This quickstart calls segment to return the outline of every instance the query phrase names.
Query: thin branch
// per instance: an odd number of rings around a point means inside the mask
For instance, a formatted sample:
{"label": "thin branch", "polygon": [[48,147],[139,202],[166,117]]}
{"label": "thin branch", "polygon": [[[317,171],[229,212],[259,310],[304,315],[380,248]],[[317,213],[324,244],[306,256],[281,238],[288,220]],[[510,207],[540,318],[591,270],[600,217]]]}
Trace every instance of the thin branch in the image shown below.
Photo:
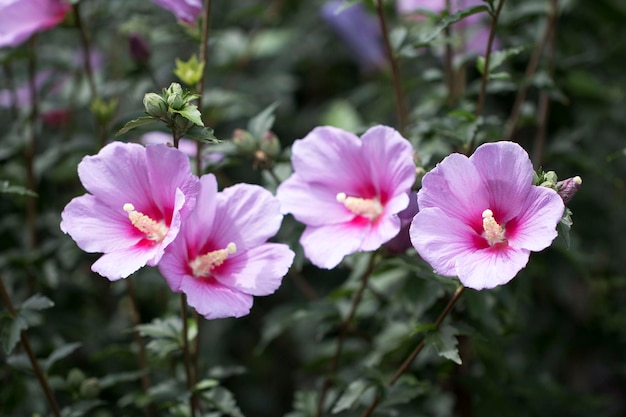
{"label": "thin branch", "polygon": [[[543,53],[544,47],[549,43],[555,29],[556,15],[556,2],[551,0],[550,13],[545,29],[533,52],[526,68],[523,84],[518,91],[513,105],[512,110],[506,125],[504,137],[507,140],[513,140],[513,136],[520,116],[522,106],[525,100],[533,78],[537,70],[540,58]],[[554,6],[554,13],[552,11]]]}
{"label": "thin branch", "polygon": [[187,305],[186,295],[182,292],[180,296],[181,306],[182,334],[183,352],[183,358],[187,382],[187,387],[191,394],[189,398],[190,416],[195,417],[196,413],[196,404],[192,390],[194,385],[192,371],[192,367],[190,361],[190,352],[188,340]]}
{"label": "thin branch", "polygon": [[[47,377],[41,368],[33,351],[25,330],[20,331],[20,338],[21,344],[25,351],[33,368],[33,370],[44,392],[50,408],[55,416],[56,417],[60,417],[61,415],[60,410],[53,391],[51,389],[48,383]],[[0,296],[5,304],[12,318],[16,317],[17,313],[14,307],[4,284],[2,277],[0,277]]]}
{"label": "thin branch", "polygon": [[[451,27],[447,25],[444,30],[446,41],[444,60],[445,80],[448,91],[448,105],[452,104],[456,99],[456,77],[454,73],[453,63],[454,59],[454,51],[451,44]],[[450,13],[451,7],[451,0],[446,0],[445,5],[447,12]]]}
{"label": "thin branch", "polygon": [[[92,103],[98,98],[98,94],[96,86],[93,68],[91,62],[91,47],[88,35],[83,24],[80,12],[80,3],[73,4],[73,9],[77,28],[79,32],[81,41],[83,56],[83,62],[89,85]],[[105,147],[106,139],[105,127],[95,115],[94,116],[96,125],[99,144],[99,148]]]}
{"label": "thin branch", "polygon": [[[204,115],[203,100],[205,84],[205,76],[208,66],[208,60],[209,56],[208,52],[208,44],[211,25],[211,0],[204,0],[204,14],[202,24],[202,29],[201,42],[199,52],[199,62],[204,64],[204,71],[202,76],[196,86],[196,91],[200,96],[198,99],[198,108],[203,116]],[[196,171],[197,175],[200,175],[202,171],[202,162],[201,157],[203,144],[200,141],[196,141]]]}
{"label": "thin branch", "polygon": [[[394,385],[403,373],[405,372],[425,346],[425,339],[422,339],[416,347],[400,366],[389,381],[387,385],[390,387]],[[438,330],[442,323],[462,294],[465,288],[464,286],[460,286],[455,292],[453,296],[438,317],[433,326],[435,330]],[[374,400],[361,417],[370,417],[379,403],[381,399],[380,393],[378,393]]]}
{"label": "thin branch", "polygon": [[486,87],[490,75],[489,68],[492,49],[499,16],[505,1],[506,0],[500,0],[496,9],[492,16],[491,21],[490,30],[485,58],[483,75],[481,82],[480,92],[476,108],[475,115],[477,118],[481,116],[483,112],[485,98],[486,96]]}
{"label": "thin branch", "polygon": [[[147,393],[151,386],[150,376],[148,372],[149,368],[147,364],[145,347],[143,339],[139,331],[135,329],[133,333],[138,349],[137,359],[140,370],[144,372],[141,377],[142,389]],[[136,327],[141,324],[141,320],[139,312],[138,304],[133,284],[131,279],[126,279],[127,289],[128,294],[131,301],[131,318],[133,323],[133,327]],[[158,414],[154,404],[150,403],[146,409],[146,415],[149,417],[156,417]]]}
{"label": "thin branch", "polygon": [[407,116],[406,101],[401,83],[399,69],[397,61],[395,58],[392,47],[390,42],[386,17],[382,0],[376,0],[377,15],[378,15],[386,53],[391,67],[391,72],[394,91],[396,113],[398,121],[398,131],[403,135],[407,124],[406,120]]}
{"label": "thin branch", "polygon": [[339,362],[343,348],[343,345],[351,323],[354,317],[369,279],[375,267],[376,252],[370,254],[368,266],[361,279],[361,284],[354,298],[347,316],[340,324],[340,332],[337,343],[336,348],[319,396],[316,416],[321,417],[323,412],[326,395],[328,390],[333,384],[333,378],[338,368]]}
{"label": "thin branch", "polygon": [[[547,133],[547,126],[549,117],[550,105],[550,99],[549,94],[545,91],[541,91],[539,99],[537,125],[538,123],[538,131],[534,141],[533,152],[533,162],[534,166],[540,166],[542,157],[544,144]],[[555,36],[557,23],[557,16],[558,0],[551,0],[547,24],[551,29],[545,43],[545,58],[549,76],[553,79],[554,69]]]}
{"label": "thin branch", "polygon": [[3,70],[5,77],[7,87],[10,97],[10,104],[11,116],[13,120],[17,120],[18,116],[18,100],[17,93],[15,85],[15,80],[11,63],[7,61],[3,63]]}

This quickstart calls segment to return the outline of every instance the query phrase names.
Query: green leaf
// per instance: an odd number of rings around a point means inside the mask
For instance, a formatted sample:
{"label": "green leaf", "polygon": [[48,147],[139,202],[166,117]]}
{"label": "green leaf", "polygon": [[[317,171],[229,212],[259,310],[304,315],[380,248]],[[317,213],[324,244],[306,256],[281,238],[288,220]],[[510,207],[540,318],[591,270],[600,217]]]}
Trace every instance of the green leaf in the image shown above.
{"label": "green leaf", "polygon": [[255,137],[259,139],[263,137],[266,132],[270,130],[273,125],[275,118],[274,111],[278,106],[280,102],[274,102],[249,121],[248,128],[247,130]]}
{"label": "green leaf", "polygon": [[43,369],[47,372],[51,368],[53,364],[62,359],[68,356],[81,346],[81,343],[78,342],[74,343],[70,343],[62,346],[53,351],[48,357],[42,364]]}
{"label": "green leaf", "polygon": [[61,417],[81,417],[87,415],[88,412],[97,407],[106,403],[101,400],[84,400],[73,404],[70,406],[66,407],[61,410]]}
{"label": "green leaf", "polygon": [[236,404],[235,398],[232,392],[223,387],[219,386],[207,392],[202,396],[212,404],[215,409],[229,416],[236,417],[244,417],[244,415]]}
{"label": "green leaf", "polygon": [[125,124],[123,128],[119,130],[116,134],[117,137],[135,128],[152,123],[159,121],[159,120],[153,117],[149,116],[144,116],[130,121]]}
{"label": "green leaf", "polygon": [[427,46],[443,31],[448,27],[453,24],[469,16],[490,10],[486,5],[481,5],[479,6],[474,6],[466,8],[445,17],[436,25],[432,32],[422,37],[412,44],[414,48]]}
{"label": "green leaf", "polygon": [[462,363],[458,350],[458,341],[456,337],[456,329],[450,326],[442,326],[439,330],[429,334],[425,339],[425,345],[434,347],[438,355],[450,360],[458,364]]}
{"label": "green leaf", "polygon": [[20,338],[21,331],[28,329],[28,323],[24,317],[19,314],[13,317],[6,315],[0,317],[0,338],[4,352],[8,355],[13,351]]}
{"label": "green leaf", "polygon": [[38,197],[38,194],[24,187],[15,185],[10,185],[9,181],[2,181],[0,184],[0,193],[16,194],[18,195],[27,196]]}
{"label": "green leaf", "polygon": [[215,379],[203,379],[196,384],[193,389],[194,392],[198,392],[205,391],[209,389],[213,388],[219,385],[219,381]]}
{"label": "green leaf", "polygon": [[110,374],[104,377],[99,380],[99,384],[100,388],[104,389],[115,385],[122,382],[128,382],[137,380],[143,376],[147,371],[128,371],[130,372],[125,372]]}
{"label": "green leaf", "polygon": [[388,387],[385,394],[384,399],[381,403],[381,408],[395,405],[408,403],[419,395],[423,395],[427,393],[430,387],[430,384],[426,382],[421,382],[411,375],[402,375],[392,387]]}
{"label": "green leaf", "polygon": [[35,294],[29,298],[21,305],[21,309],[26,310],[33,310],[37,311],[53,307],[54,306],[54,302],[44,296],[40,294]]}
{"label": "green leaf", "polygon": [[185,132],[185,137],[191,138],[199,141],[203,143],[217,143],[221,142],[214,136],[214,129],[207,127],[203,127],[195,125]]}
{"label": "green leaf", "polygon": [[316,415],[317,410],[318,396],[317,392],[313,391],[296,391],[294,398],[293,405],[293,411],[284,416],[287,417],[311,417]]}
{"label": "green leaf", "polygon": [[[499,67],[508,59],[513,56],[515,56],[527,49],[527,46],[518,46],[520,47],[515,47],[493,52],[490,54],[489,65],[489,69],[490,79],[500,79],[507,78],[510,76],[505,73],[492,74],[493,71]],[[479,72],[483,75],[485,68],[485,57],[481,56],[477,58],[476,66]]]}
{"label": "green leaf", "polygon": [[347,410],[351,410],[354,408],[358,401],[366,390],[372,386],[368,381],[361,379],[357,379],[349,384],[347,388],[341,395],[332,410],[332,413],[335,414]]}
{"label": "green leaf", "polygon": [[183,109],[179,110],[175,110],[170,108],[170,112],[179,114],[186,119],[198,126],[204,126],[203,122],[201,118],[201,114],[196,105],[188,104]]}

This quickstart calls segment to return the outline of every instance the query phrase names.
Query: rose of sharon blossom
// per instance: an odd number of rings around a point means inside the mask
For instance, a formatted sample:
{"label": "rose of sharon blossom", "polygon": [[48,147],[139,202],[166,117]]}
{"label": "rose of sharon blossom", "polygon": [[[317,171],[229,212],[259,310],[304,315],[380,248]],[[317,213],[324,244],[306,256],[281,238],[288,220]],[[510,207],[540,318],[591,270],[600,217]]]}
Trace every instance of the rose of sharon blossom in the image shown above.
{"label": "rose of sharon blossom", "polygon": [[[490,28],[485,19],[485,12],[468,16],[455,25],[462,31],[461,37],[462,39],[461,51],[468,54],[481,56],[485,54],[488,42]],[[399,14],[410,15],[421,9],[430,11],[434,13],[440,13],[446,9],[446,0],[397,0],[396,5]],[[468,7],[486,5],[484,1],[480,0],[451,0],[451,4],[450,15]],[[493,50],[499,49],[498,39],[494,39]],[[416,15],[415,19],[420,19]]]}
{"label": "rose of sharon blossom", "polygon": [[202,0],[151,0],[157,5],[173,13],[176,17],[178,21],[190,25],[194,25],[196,22],[203,8]]}
{"label": "rose of sharon blossom", "polygon": [[513,142],[498,142],[481,145],[470,158],[457,153],[448,156],[423,178],[422,187],[418,194],[419,213],[415,216],[410,229],[412,243],[423,259],[427,261],[437,273],[446,276],[458,276],[464,286],[476,289],[490,288],[507,283],[527,264],[531,251],[539,251],[548,247],[557,235],[556,227],[564,211],[564,205],[561,198],[554,190],[532,185],[533,171],[531,161],[523,148]]}
{"label": "rose of sharon blossom", "polygon": [[115,142],[107,145],[96,156],[87,156],[78,164],[78,173],[82,183],[89,193],[75,198],[67,205],[62,213],[61,229],[72,237],[80,248],[88,252],[98,252],[105,253],[92,266],[92,270],[111,280],[125,278],[145,265],[155,266],[162,257],[166,247],[172,242],[179,232],[182,222],[194,207],[199,186],[199,179],[192,175],[187,157],[177,149],[162,145],[142,146],[138,144]]}
{"label": "rose of sharon blossom", "polygon": [[35,33],[54,27],[64,19],[66,13],[71,7],[68,1],[60,0],[0,0],[0,47],[11,47],[16,46],[22,43]]}
{"label": "rose of sharon blossom", "polygon": [[294,255],[287,245],[267,242],[278,230],[282,221],[278,200],[268,191],[256,185],[240,184],[227,188],[218,194],[216,179],[211,173],[200,177],[201,187],[196,208],[184,224],[178,237],[168,248],[158,267],[173,291],[185,293],[189,304],[207,319],[242,316],[248,314],[253,302],[253,296],[269,295],[277,289],[292,263]]}
{"label": "rose of sharon blossom", "polygon": [[370,15],[362,4],[358,4],[352,5],[346,8],[344,2],[340,0],[333,0],[324,4],[321,10],[321,15],[326,22],[344,42],[354,57],[365,71],[372,71],[383,67],[387,64],[387,60],[384,50],[381,31],[378,23],[374,16]]}
{"label": "rose of sharon blossom", "polygon": [[398,234],[402,223],[396,215],[410,204],[408,194],[415,178],[415,168],[412,145],[391,127],[375,126],[364,133],[361,139],[353,134],[334,127],[318,127],[301,140],[297,140],[292,146],[292,161],[294,172],[277,190],[277,196],[281,202],[283,212],[293,214],[296,219],[307,226],[300,240],[307,258],[318,267],[330,269],[338,265],[345,256],[360,251],[373,251]]}

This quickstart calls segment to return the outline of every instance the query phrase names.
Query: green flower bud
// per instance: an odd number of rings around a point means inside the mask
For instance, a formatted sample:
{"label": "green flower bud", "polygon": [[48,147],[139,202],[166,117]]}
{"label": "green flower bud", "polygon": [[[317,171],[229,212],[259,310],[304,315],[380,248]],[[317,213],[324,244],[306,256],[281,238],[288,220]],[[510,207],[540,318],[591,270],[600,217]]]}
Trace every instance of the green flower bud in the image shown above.
{"label": "green flower bud", "polygon": [[107,101],[106,101],[99,97],[98,97],[92,101],[90,105],[90,109],[98,121],[102,124],[108,123],[113,117],[117,108],[118,101],[115,97]]}
{"label": "green flower bud", "polygon": [[204,62],[200,63],[195,53],[188,61],[183,61],[177,58],[175,59],[176,67],[174,73],[182,82],[188,85],[194,85],[198,83],[202,78],[204,73]]}
{"label": "green flower bud", "polygon": [[145,109],[146,113],[151,116],[159,118],[165,116],[168,111],[168,105],[166,101],[159,95],[155,93],[146,93],[144,97],[143,102]]}
{"label": "green flower bud", "polygon": [[271,131],[267,131],[264,135],[260,142],[260,150],[264,152],[268,157],[272,159],[276,159],[280,155],[281,149],[281,145],[279,140],[277,136]]}
{"label": "green flower bud", "polygon": [[181,110],[185,106],[186,102],[184,93],[182,87],[177,83],[172,83],[168,88],[165,93],[165,99],[167,103],[172,109],[177,110]]}
{"label": "green flower bud", "polygon": [[73,389],[75,388],[77,389],[82,383],[85,379],[85,375],[82,370],[81,370],[77,368],[72,368],[68,373],[66,380],[67,383],[69,387]]}
{"label": "green flower bud", "polygon": [[253,136],[247,131],[242,129],[236,129],[233,133],[233,142],[237,148],[238,151],[243,154],[250,155],[258,148],[258,144],[257,139]]}
{"label": "green flower bud", "polygon": [[98,379],[94,378],[88,378],[83,381],[80,387],[80,393],[81,397],[89,399],[96,398],[99,394],[101,389],[99,383]]}

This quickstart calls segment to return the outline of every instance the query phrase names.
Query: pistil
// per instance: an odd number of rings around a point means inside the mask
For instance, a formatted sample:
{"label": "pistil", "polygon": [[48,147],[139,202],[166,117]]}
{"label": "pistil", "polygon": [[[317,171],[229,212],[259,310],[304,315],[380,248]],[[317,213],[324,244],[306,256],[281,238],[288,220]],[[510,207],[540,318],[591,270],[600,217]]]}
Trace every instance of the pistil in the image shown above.
{"label": "pistil", "polygon": [[490,209],[485,209],[482,214],[483,222],[483,231],[482,235],[488,242],[492,246],[498,243],[505,242],[506,240],[504,233],[504,227],[498,224],[494,218],[493,213]]}
{"label": "pistil", "polygon": [[212,270],[223,264],[226,259],[231,255],[235,253],[237,249],[235,243],[231,242],[225,248],[209,252],[196,258],[192,261],[188,263],[192,270],[194,276],[199,277],[205,277],[210,276]]}
{"label": "pistil", "polygon": [[383,206],[377,198],[373,199],[368,199],[349,196],[342,192],[337,194],[336,198],[338,202],[343,203],[346,208],[355,214],[369,218],[371,220],[375,220],[383,211]]}
{"label": "pistil", "polygon": [[152,240],[156,242],[160,242],[164,239],[170,229],[165,225],[163,221],[158,222],[146,215],[138,211],[136,211],[134,205],[130,203],[126,203],[123,207],[124,211],[126,211],[132,224],[139,230],[145,234],[147,239]]}

